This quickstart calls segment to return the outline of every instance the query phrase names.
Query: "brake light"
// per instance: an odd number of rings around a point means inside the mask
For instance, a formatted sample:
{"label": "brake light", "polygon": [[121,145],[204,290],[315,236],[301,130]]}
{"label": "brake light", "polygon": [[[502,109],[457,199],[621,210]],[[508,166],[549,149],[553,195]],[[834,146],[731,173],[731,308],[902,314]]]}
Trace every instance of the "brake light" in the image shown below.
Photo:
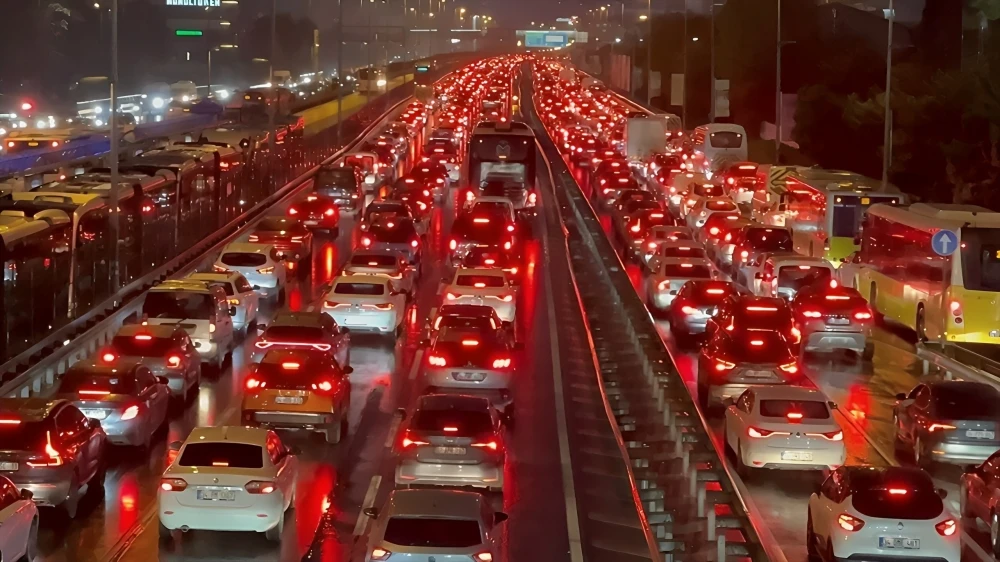
{"label": "brake light", "polygon": [[720,359],[716,359],[714,368],[718,372],[723,372],[731,370],[736,367],[735,363],[730,362]]}
{"label": "brake light", "polygon": [[138,415],[139,409],[138,405],[131,405],[122,412],[121,419],[122,421],[126,421],[134,419]]}
{"label": "brake light", "polygon": [[510,367],[511,363],[511,358],[500,358],[494,360],[492,364],[494,369],[504,369]]}
{"label": "brake light", "polygon": [[426,441],[420,440],[419,436],[413,434],[410,430],[406,430],[403,438],[401,443],[404,448],[407,448],[411,446],[416,446],[427,445],[430,444]]}
{"label": "brake light", "polygon": [[446,293],[446,299],[449,300],[454,300],[458,298],[458,295],[448,292],[450,293]]}
{"label": "brake light", "polygon": [[724,289],[715,288],[705,289],[705,294],[717,295],[721,295],[725,293]]}
{"label": "brake light", "polygon": [[786,417],[790,423],[799,423],[803,418],[803,414],[798,412],[787,412]]}
{"label": "brake light", "polygon": [[751,340],[750,343],[752,346],[759,347],[764,345],[764,344],[763,340]]}
{"label": "brake light", "polygon": [[260,268],[256,270],[258,272],[256,273],[265,274],[272,274],[274,271],[274,266],[270,266],[268,267]]}
{"label": "brake light", "polygon": [[251,242],[257,242],[259,239],[258,235],[254,234],[251,234],[249,237],[248,241]]}
{"label": "brake light", "polygon": [[941,536],[951,536],[955,534],[957,530],[957,525],[954,519],[949,519],[936,524],[935,528]]}
{"label": "brake light", "polygon": [[265,388],[265,382],[259,379],[252,377],[248,377],[245,383],[246,390],[254,390],[260,388]]}
{"label": "brake light", "polygon": [[709,230],[710,235],[716,236],[720,233],[720,229],[717,227],[712,226]]}
{"label": "brake light", "polygon": [[787,363],[779,366],[779,369],[785,372],[794,374],[794,373],[798,372],[798,368],[797,363],[793,361],[794,362]]}
{"label": "brake light", "polygon": [[936,431],[940,431],[951,430],[955,429],[955,426],[947,424],[931,423],[928,427],[928,431],[932,432]]}
{"label": "brake light", "polygon": [[474,218],[473,222],[475,223],[482,224],[486,224],[490,222],[491,221],[487,218]]}
{"label": "brake light", "polygon": [[680,309],[684,314],[689,315],[695,314],[700,311],[699,310],[693,307],[689,306],[684,306]]}
{"label": "brake light", "polygon": [[362,237],[361,242],[364,247],[368,247],[370,246],[372,242],[370,238],[366,236]]}
{"label": "brake light", "polygon": [[449,246],[450,250],[456,250],[457,248],[457,240],[453,239],[451,241],[450,239]]}
{"label": "brake light", "polygon": [[246,491],[251,494],[270,494],[276,490],[276,486],[274,482],[268,481],[258,481],[249,481],[245,486]]}
{"label": "brake light", "polygon": [[116,360],[117,358],[115,354],[111,352],[105,352],[102,356],[102,360],[105,362],[112,362]]}
{"label": "brake light", "polygon": [[294,207],[290,207],[288,212],[290,216],[291,215],[296,215],[298,214],[298,210]]}
{"label": "brake light", "polygon": [[491,441],[471,443],[473,447],[482,448],[486,448],[495,451],[498,449],[498,444],[496,440],[489,440]]}
{"label": "brake light", "polygon": [[213,265],[213,269],[215,272],[224,273],[228,271],[226,267],[218,265]]}
{"label": "brake light", "polygon": [[188,485],[184,479],[178,478],[165,478],[161,480],[160,489],[169,492],[179,492],[186,489]]}
{"label": "brake light", "polygon": [[182,361],[181,356],[174,354],[176,355],[171,355],[166,358],[167,366],[176,368],[180,366]]}
{"label": "brake light", "polygon": [[837,430],[832,432],[820,433],[807,433],[806,436],[817,437],[821,437],[826,439],[830,441],[843,441],[844,434],[842,430]]}
{"label": "brake light", "polygon": [[854,314],[854,318],[857,320],[870,320],[872,317],[872,313],[866,310],[862,310],[864,311],[859,311]]}
{"label": "brake light", "polygon": [[330,217],[334,216],[335,212],[336,212],[334,208],[329,208],[323,213],[327,216]]}
{"label": "brake light", "polygon": [[313,390],[317,390],[325,392],[329,392],[333,390],[334,386],[333,382],[329,380],[324,380],[317,383],[313,383],[311,386]]}
{"label": "brake light", "polygon": [[281,367],[286,370],[298,370],[300,367],[300,363],[296,362],[283,362],[282,364],[281,362]]}
{"label": "brake light", "polygon": [[855,532],[861,529],[866,524],[862,519],[843,513],[839,515],[837,522],[839,526],[843,529],[850,532]]}
{"label": "brake light", "polygon": [[371,559],[374,561],[383,561],[387,559],[391,555],[390,551],[380,548],[373,548],[371,554]]}
{"label": "brake light", "polygon": [[112,392],[105,390],[81,390],[77,393],[82,397],[100,397],[109,396]]}
{"label": "brake light", "polygon": [[507,250],[511,249],[512,245],[513,244],[509,241],[506,241],[504,244],[504,249]]}
{"label": "brake light", "polygon": [[790,334],[792,339],[792,343],[797,344],[801,341],[801,331],[797,327],[793,326],[790,331]]}
{"label": "brake light", "polygon": [[433,366],[440,367],[446,367],[447,363],[446,359],[442,356],[438,355],[428,355],[428,363]]}
{"label": "brake light", "polygon": [[748,436],[752,438],[766,438],[773,435],[790,435],[786,432],[775,431],[758,428],[752,426],[748,428]]}
{"label": "brake light", "polygon": [[639,224],[636,224],[632,226],[631,225],[630,230],[631,232],[636,233],[640,232],[641,228]]}
{"label": "brake light", "polygon": [[820,318],[824,315],[820,311],[814,310],[805,310],[800,314],[807,318]]}
{"label": "brake light", "polygon": [[27,462],[28,466],[37,468],[40,467],[49,467],[60,466],[63,464],[63,460],[59,451],[53,447],[50,431],[46,431],[46,443],[44,448],[44,452],[46,456],[38,460]]}

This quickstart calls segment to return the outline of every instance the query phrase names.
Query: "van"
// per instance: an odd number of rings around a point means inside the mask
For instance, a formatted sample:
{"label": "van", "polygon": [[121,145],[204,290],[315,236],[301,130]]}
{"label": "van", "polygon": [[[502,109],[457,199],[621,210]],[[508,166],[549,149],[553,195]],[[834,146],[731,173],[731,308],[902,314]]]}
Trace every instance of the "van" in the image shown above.
{"label": "van", "polygon": [[697,127],[692,134],[692,157],[695,169],[714,174],[720,171],[729,164],[748,160],[747,136],[744,128],[740,125],[725,123],[712,123]]}
{"label": "van", "polygon": [[233,317],[236,313],[235,307],[230,307],[224,289],[204,281],[186,279],[182,280],[168,280],[150,289],[144,299],[142,310],[143,322],[149,325],[178,325],[188,333],[203,363],[211,364],[220,369],[228,359],[235,346]]}

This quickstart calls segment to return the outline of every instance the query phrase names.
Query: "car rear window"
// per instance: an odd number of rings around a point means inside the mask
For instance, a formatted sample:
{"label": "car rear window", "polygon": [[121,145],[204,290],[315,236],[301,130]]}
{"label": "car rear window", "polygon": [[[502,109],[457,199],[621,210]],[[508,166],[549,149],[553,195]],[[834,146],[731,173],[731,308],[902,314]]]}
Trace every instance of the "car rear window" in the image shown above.
{"label": "car rear window", "polygon": [[352,256],[350,264],[354,266],[365,267],[395,267],[397,264],[397,259],[395,256],[387,255],[357,255]]}
{"label": "car rear window", "polygon": [[320,340],[323,334],[322,328],[311,326],[276,326],[272,325],[265,330],[264,338],[270,340],[304,342],[312,342]]}
{"label": "car rear window", "polygon": [[164,338],[156,337],[146,334],[139,334],[132,336],[115,336],[112,341],[111,345],[113,349],[123,356],[134,356],[143,357],[164,356],[169,352],[174,350],[175,345],[172,338]]}
{"label": "car rear window", "polygon": [[897,519],[926,520],[935,518],[941,515],[943,510],[943,502],[937,494],[932,481],[927,475],[915,471],[886,471],[873,470],[852,472],[850,480],[852,491],[851,499],[853,506],[863,515],[883,519]]}
{"label": "car rear window", "polygon": [[491,417],[487,411],[456,409],[435,409],[419,408],[415,414],[411,426],[413,430],[439,432],[446,427],[458,428],[459,432],[465,435],[472,435],[476,436],[492,431],[492,422]]}
{"label": "car rear window", "polygon": [[500,288],[504,287],[504,279],[498,276],[484,275],[459,275],[456,280],[456,285],[465,287],[488,288]]}
{"label": "car rear window", "polygon": [[335,285],[334,290],[335,294],[370,296],[377,296],[385,294],[385,284],[340,282]]}
{"label": "car rear window", "polygon": [[682,264],[665,264],[661,273],[666,277],[691,278],[707,278],[711,277],[712,271],[708,265]]}
{"label": "car rear window", "polygon": [[792,419],[792,417],[800,413],[801,417],[796,419],[811,420],[825,420],[830,419],[830,412],[826,403],[821,401],[805,400],[807,401],[787,400],[760,400],[760,416]]}
{"label": "car rear window", "polygon": [[820,266],[800,265],[787,265],[779,267],[778,276],[778,286],[795,290],[816,284],[828,285],[833,273],[829,268]]}
{"label": "car rear window", "polygon": [[83,372],[76,372],[70,371],[64,375],[59,384],[59,393],[76,393],[87,390],[98,391],[104,391],[115,394],[131,394],[134,390],[131,377],[123,377],[116,374],[110,375],[105,375]]}
{"label": "car rear window", "polygon": [[779,332],[768,330],[748,330],[741,332],[735,332],[730,341],[732,350],[737,355],[736,359],[750,363],[769,363],[782,362],[792,359],[787,344]]}
{"label": "car rear window", "polygon": [[676,258],[700,258],[707,257],[704,248],[694,247],[686,247],[666,247],[662,248],[661,254],[663,257]]}
{"label": "car rear window", "polygon": [[179,466],[198,467],[220,466],[224,467],[254,469],[263,467],[263,449],[260,445],[242,443],[222,442],[197,442],[186,445],[178,462]]}
{"label": "car rear window", "polygon": [[257,267],[266,264],[267,260],[267,255],[256,253],[224,253],[221,258],[223,264],[234,267]]}
{"label": "car rear window", "polygon": [[448,518],[442,519],[422,517],[416,518],[393,517],[387,522],[383,537],[386,542],[402,546],[448,548],[469,548],[483,543],[478,521]]}
{"label": "car rear window", "polygon": [[343,167],[345,168],[321,169],[317,174],[315,180],[316,184],[322,186],[331,186],[352,188],[357,186],[357,181],[353,167]]}
{"label": "car rear window", "polygon": [[749,229],[746,235],[746,242],[757,251],[767,252],[788,251],[792,251],[792,240],[790,232],[784,229],[775,229],[756,228]]}
{"label": "car rear window", "polygon": [[721,186],[710,184],[693,185],[691,192],[694,195],[705,197],[714,197],[723,195]]}
{"label": "car rear window", "polygon": [[775,330],[783,330],[787,328],[791,321],[790,315],[785,307],[768,304],[746,304],[740,312],[741,320],[744,328],[753,328]]}
{"label": "car rear window", "polygon": [[256,231],[273,232],[279,232],[284,231],[287,233],[298,233],[306,231],[305,227],[301,223],[280,218],[265,218],[256,227]]}
{"label": "car rear window", "polygon": [[380,242],[396,244],[409,242],[418,236],[412,223],[407,221],[405,222],[381,222],[372,225],[369,231],[374,238]]}
{"label": "car rear window", "polygon": [[[23,421],[19,423],[8,423],[0,424],[0,450],[23,451],[36,451],[42,454],[46,441],[46,432],[49,428],[48,423],[37,421]],[[18,420],[17,414],[1,413],[0,419]]]}
{"label": "car rear window", "polygon": [[990,385],[974,383],[958,383],[946,385],[937,385],[932,392],[935,413],[940,419],[955,420],[993,420],[1000,419],[1000,391]]}
{"label": "car rear window", "polygon": [[731,201],[710,201],[706,203],[706,209],[713,211],[727,211],[736,209],[737,207],[736,203]]}
{"label": "car rear window", "polygon": [[150,318],[175,319],[210,319],[215,309],[215,302],[211,294],[180,291],[153,291],[146,294],[143,306],[143,314]]}

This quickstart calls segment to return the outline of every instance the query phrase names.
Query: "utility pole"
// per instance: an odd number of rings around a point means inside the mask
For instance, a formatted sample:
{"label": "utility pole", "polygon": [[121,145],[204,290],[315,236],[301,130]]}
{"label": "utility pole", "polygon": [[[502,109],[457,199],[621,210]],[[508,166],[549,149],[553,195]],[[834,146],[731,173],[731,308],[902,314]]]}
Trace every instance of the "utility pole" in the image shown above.
{"label": "utility pole", "polygon": [[775,108],[776,112],[775,119],[775,138],[774,142],[776,163],[780,163],[780,151],[782,140],[782,112],[781,89],[782,38],[781,21],[781,8],[782,4],[781,0],[776,0],[777,7],[776,58],[776,91]]}
{"label": "utility pole", "polygon": [[651,60],[652,28],[653,23],[651,11],[651,0],[647,0],[647,16],[648,34],[646,40],[646,85],[647,95],[646,97],[647,105],[651,105],[652,99],[652,87],[651,80],[652,76],[651,65]]}
{"label": "utility pole", "polygon": [[111,287],[112,293],[116,293],[120,286],[121,277],[120,268],[120,237],[119,186],[119,137],[118,102],[117,93],[119,76],[118,67],[118,0],[111,0],[111,58],[110,102],[109,107],[110,147],[109,158],[110,178],[109,201],[111,212],[111,239],[113,246],[113,257],[111,267]]}
{"label": "utility pole", "polygon": [[882,183],[884,187],[888,185],[888,178],[892,155],[892,114],[890,101],[891,97],[892,62],[893,31],[894,23],[894,0],[889,0],[889,11],[888,22],[886,63],[887,69],[886,73],[884,125],[883,150]]}
{"label": "utility pole", "polygon": [[207,89],[206,98],[211,97],[212,89],[212,53],[214,49],[213,47],[209,47],[207,53]]}
{"label": "utility pole", "polygon": [[268,82],[270,83],[274,76],[274,65],[276,49],[276,8],[277,0],[272,0],[271,35],[271,39],[269,63],[269,71]]}
{"label": "utility pole", "polygon": [[683,59],[682,76],[682,100],[682,119],[683,127],[688,127],[687,83],[688,57],[688,1],[684,0],[683,21],[683,38],[682,55]]}
{"label": "utility pole", "polygon": [[711,82],[710,87],[710,93],[711,97],[710,102],[710,122],[714,123],[716,119],[716,105],[717,101],[716,82],[716,52],[715,37],[716,33],[715,26],[715,14],[716,0],[711,0],[710,29],[710,78]]}
{"label": "utility pole", "polygon": [[337,102],[338,111],[337,128],[337,138],[339,143],[342,138],[342,124],[343,120],[342,115],[343,87],[345,83],[343,73],[343,49],[345,43],[343,39],[343,0],[338,0],[338,15],[337,32],[338,42],[337,65],[337,77],[338,81]]}

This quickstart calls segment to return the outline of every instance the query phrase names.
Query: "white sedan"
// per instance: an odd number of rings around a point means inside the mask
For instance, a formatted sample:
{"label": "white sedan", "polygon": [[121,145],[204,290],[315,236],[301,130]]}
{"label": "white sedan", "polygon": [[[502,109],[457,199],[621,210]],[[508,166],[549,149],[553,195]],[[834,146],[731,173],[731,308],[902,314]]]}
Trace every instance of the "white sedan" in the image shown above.
{"label": "white sedan", "polygon": [[834,469],[844,464],[846,456],[843,431],[833,417],[829,401],[819,390],[794,386],[757,386],[747,390],[735,401],[730,399],[725,413],[725,441],[727,448],[735,453],[738,472],[745,475],[753,468],[805,470],[816,469]]}
{"label": "white sedan", "polygon": [[505,324],[514,324],[516,316],[516,289],[507,276],[505,271],[500,269],[458,268],[443,290],[445,296],[443,304],[463,304],[491,306]]}
{"label": "white sedan", "polygon": [[323,311],[330,315],[341,326],[352,330],[373,331],[385,334],[397,334],[401,332],[406,310],[406,294],[396,290],[391,279],[381,275],[358,274],[340,276],[334,279],[331,288],[324,298]]}
{"label": "white sedan", "polygon": [[809,500],[806,537],[809,560],[936,560],[944,562],[960,562],[962,533],[959,518],[947,510],[943,505],[944,490],[936,490],[930,476],[922,469],[903,467],[846,466],[833,471],[827,478],[817,493],[813,493]]}
{"label": "white sedan", "polygon": [[267,429],[235,426],[196,427],[183,444],[173,443],[170,448],[178,451],[176,457],[163,474],[158,492],[159,529],[161,537],[170,539],[174,530],[197,530],[263,532],[270,541],[280,541],[285,521],[285,513],[294,503],[298,466],[295,450],[287,448],[275,432]]}
{"label": "white sedan", "polygon": [[0,552],[5,560],[22,560],[33,561],[36,557],[38,550],[37,540],[39,519],[37,507],[31,497],[31,492],[26,490],[20,490],[6,477],[0,475]]}

